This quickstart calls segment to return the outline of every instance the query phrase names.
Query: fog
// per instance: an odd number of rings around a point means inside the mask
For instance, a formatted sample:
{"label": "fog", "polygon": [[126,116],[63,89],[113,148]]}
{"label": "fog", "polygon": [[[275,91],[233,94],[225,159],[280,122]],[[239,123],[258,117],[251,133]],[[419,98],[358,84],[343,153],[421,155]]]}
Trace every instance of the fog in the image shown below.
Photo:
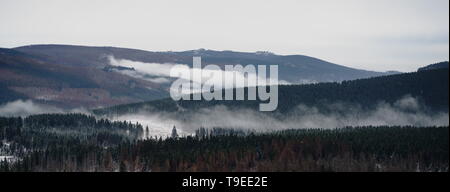
{"label": "fog", "polygon": [[[251,109],[232,109],[221,105],[210,108],[206,108],[195,111],[179,112],[141,112],[134,114],[128,114],[109,118],[112,120],[138,122],[145,127],[148,126],[150,136],[169,136],[174,125],[176,127],[179,135],[192,135],[199,127],[210,128],[218,127],[223,128],[246,129],[259,132],[289,129],[316,128],[340,128],[348,126],[366,126],[371,125],[376,126],[389,125],[387,126],[401,125],[424,126],[449,126],[449,116],[448,112],[433,113],[431,114],[426,112],[426,107],[419,103],[417,99],[409,96],[405,96],[392,104],[380,102],[375,109],[367,111],[362,109],[359,105],[336,103],[327,106],[327,110],[333,112],[329,113],[321,113],[318,108],[301,105],[296,106],[293,110],[286,114],[278,115],[256,111]],[[35,114],[54,113],[83,113],[88,114],[89,112],[84,109],[78,109],[66,110],[51,106],[36,103],[30,100],[17,100],[0,106],[0,116],[26,116]]]}
{"label": "fog", "polygon": [[81,108],[71,109],[70,110],[58,108],[58,107],[47,105],[36,103],[31,100],[18,100],[10,102],[9,102],[0,106],[0,116],[6,117],[19,116],[23,117],[25,116],[38,114],[53,113],[90,113],[85,109]]}
{"label": "fog", "polygon": [[[256,73],[245,74],[238,71],[234,71],[218,69],[206,69],[203,67],[208,66],[203,64],[201,70],[196,68],[189,67],[187,64],[173,63],[148,63],[123,59],[117,59],[112,55],[108,55],[109,65],[120,67],[132,68],[135,70],[116,70],[116,72],[155,83],[161,84],[164,83],[170,83],[174,78],[178,78],[186,80],[193,80],[191,82],[199,86],[193,86],[194,90],[188,89],[184,89],[180,91],[184,94],[197,93],[202,92],[200,85],[214,85],[214,89],[229,89],[234,87],[238,88],[247,87],[252,87],[264,85],[279,84],[291,84],[288,81],[275,79],[270,79],[270,75],[274,75],[272,74],[266,75],[267,81],[259,76],[259,71],[255,71]],[[171,70],[176,68],[176,71],[180,73],[180,77],[171,77]],[[202,78],[201,79],[191,78],[189,74],[201,74]],[[233,78],[239,79],[239,81],[233,82]]]}
{"label": "fog", "polygon": [[317,108],[303,105],[296,106],[294,110],[287,114],[276,117],[270,114],[248,109],[241,109],[233,110],[224,106],[217,106],[212,108],[202,109],[194,112],[178,113],[169,113],[165,112],[151,113],[141,112],[137,114],[133,114],[125,115],[113,118],[119,120],[130,120],[133,122],[138,122],[149,127],[150,135],[166,136],[170,134],[173,126],[176,126],[178,132],[186,135],[194,133],[196,129],[201,127],[208,128],[219,127],[224,128],[249,129],[257,132],[290,129],[313,128],[340,128],[348,126],[366,126],[370,125],[377,126],[387,125],[391,126],[398,125],[427,126],[449,126],[449,116],[447,112],[436,113],[430,114],[425,112],[426,107],[420,104],[417,99],[406,95],[405,97],[392,104],[380,102],[375,109],[368,111],[364,110],[357,105],[337,103],[328,105],[328,109],[333,112],[325,114],[320,112]]}

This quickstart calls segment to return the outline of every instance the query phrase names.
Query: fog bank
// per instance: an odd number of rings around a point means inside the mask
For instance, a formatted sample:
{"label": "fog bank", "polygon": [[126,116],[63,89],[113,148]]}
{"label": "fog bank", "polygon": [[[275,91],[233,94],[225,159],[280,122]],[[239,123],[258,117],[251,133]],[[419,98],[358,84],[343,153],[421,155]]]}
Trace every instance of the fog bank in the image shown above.
{"label": "fog bank", "polygon": [[294,110],[287,114],[275,117],[269,113],[264,113],[248,109],[242,109],[232,110],[225,106],[216,106],[211,108],[203,109],[194,112],[176,113],[158,112],[160,113],[148,113],[144,112],[120,116],[114,119],[121,120],[130,120],[133,122],[137,122],[149,127],[150,135],[169,135],[173,126],[177,127],[178,131],[184,134],[192,134],[197,129],[201,127],[208,128],[218,127],[225,128],[248,129],[256,131],[268,131],[288,129],[311,128],[340,128],[348,126],[366,126],[370,125],[377,126],[392,126],[399,125],[404,126],[408,125],[415,126],[449,126],[449,116],[447,112],[434,113],[432,114],[425,112],[426,107],[422,105],[413,97],[407,96],[392,104],[380,102],[374,110],[367,111],[356,105],[337,103],[328,106],[331,113],[326,114],[321,112],[316,108],[303,105],[296,106]]}
{"label": "fog bank", "polygon": [[36,103],[31,100],[18,100],[10,102],[9,102],[0,106],[0,116],[6,117],[19,116],[23,117],[25,116],[38,114],[55,113],[89,113],[86,109],[80,108],[68,110],[63,109],[53,106]]}

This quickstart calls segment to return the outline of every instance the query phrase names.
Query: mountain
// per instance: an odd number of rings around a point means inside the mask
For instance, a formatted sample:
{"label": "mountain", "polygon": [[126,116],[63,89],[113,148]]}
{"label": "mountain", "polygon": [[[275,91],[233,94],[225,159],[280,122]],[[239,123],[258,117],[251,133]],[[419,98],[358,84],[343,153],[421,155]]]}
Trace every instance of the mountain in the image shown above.
{"label": "mountain", "polygon": [[138,74],[141,72],[131,67],[114,66],[110,65],[110,56],[118,59],[160,64],[175,63],[186,64],[192,66],[192,56],[202,56],[202,64],[216,64],[222,67],[227,64],[238,64],[279,65],[279,78],[293,84],[317,82],[336,82],[391,74],[396,72],[375,72],[349,68],[311,57],[300,55],[278,55],[267,52],[259,52],[251,53],[228,51],[216,51],[203,49],[178,52],[155,52],[133,49],[109,47],[97,47],[62,45],[31,45],[9,49],[0,49],[0,88],[2,92],[0,96],[0,104],[18,99],[31,99],[35,101],[68,108],[83,107],[91,108],[112,106],[122,104],[146,101],[167,97],[171,80],[167,81],[150,80]]}
{"label": "mountain", "polygon": [[[113,55],[115,58],[152,63],[172,63],[180,61],[182,59],[175,56],[157,52],[152,52],[134,49],[107,47],[94,47],[84,46],[62,45],[29,45],[31,46],[26,46],[14,48],[14,50],[40,57],[47,62],[56,63],[63,65],[76,66],[81,66],[102,67],[110,64],[106,56]],[[190,58],[184,58],[185,60]]]}
{"label": "mountain", "polygon": [[[300,105],[304,105],[315,108],[324,113],[331,112],[336,112],[334,108],[330,110],[330,106],[338,104],[350,104],[358,106],[365,110],[371,110],[378,106],[381,102],[394,104],[406,96],[413,98],[417,98],[419,102],[425,106],[428,112],[448,112],[449,104],[449,69],[437,69],[408,73],[377,77],[372,78],[338,82],[301,85],[283,85],[279,86],[279,102],[278,107],[275,113],[289,113],[296,107]],[[162,100],[122,105],[101,109],[94,110],[94,113],[101,115],[117,115],[140,112],[140,111],[157,112],[184,112],[188,113],[196,110],[209,108],[221,105],[233,108],[257,110],[259,105],[260,101],[192,101],[194,100],[186,101],[183,100],[177,101],[168,98]],[[406,103],[410,107],[414,107],[414,103]]]}
{"label": "mountain", "polygon": [[358,79],[391,74],[399,72],[378,72],[355,69],[331,63],[326,61],[311,57],[302,55],[278,55],[268,52],[245,53],[241,52],[225,51],[216,51],[199,49],[201,50],[188,51],[176,53],[177,55],[198,56],[202,56],[202,62],[221,65],[232,64],[240,64],[245,65],[249,64],[268,65],[279,65],[279,78],[294,84],[302,83],[321,82],[331,82]]}
{"label": "mountain", "polygon": [[418,71],[432,70],[439,69],[443,69],[447,68],[448,70],[449,66],[449,62],[447,61],[443,62],[441,62],[429,65],[418,69]]}
{"label": "mountain", "polygon": [[78,66],[72,65],[63,65],[59,63],[54,63],[44,55],[31,54],[25,53],[12,49],[0,49],[0,86],[1,90],[0,99],[0,103],[3,103],[19,99],[31,99],[35,101],[69,108],[80,107],[92,107],[107,106],[149,100],[166,96],[167,91],[160,89],[159,85],[136,78],[113,72],[106,71],[101,68],[83,65]]}
{"label": "mountain", "polygon": [[378,76],[395,73],[398,72],[377,72],[355,69],[335,64],[315,58],[302,55],[278,55],[268,52],[259,52],[251,53],[228,51],[218,51],[201,49],[179,52],[154,52],[132,49],[109,47],[93,47],[81,46],[59,45],[33,45],[15,48],[15,50],[34,55],[38,55],[42,57],[47,61],[60,64],[80,66],[104,66],[108,64],[107,56],[111,55],[118,59],[123,59],[151,63],[180,63],[192,66],[192,56],[202,56],[202,64],[215,64],[221,66],[228,64],[240,64],[245,65],[249,64],[268,65],[279,65],[279,77],[283,80],[293,83],[326,82],[349,80]]}

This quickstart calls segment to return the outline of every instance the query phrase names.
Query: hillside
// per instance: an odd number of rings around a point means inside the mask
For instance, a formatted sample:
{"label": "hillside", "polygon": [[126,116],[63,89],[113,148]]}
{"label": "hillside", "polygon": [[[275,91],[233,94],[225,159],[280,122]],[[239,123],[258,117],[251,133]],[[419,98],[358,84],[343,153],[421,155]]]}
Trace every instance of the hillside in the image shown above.
{"label": "hillside", "polygon": [[444,68],[448,69],[449,67],[449,62],[447,61],[443,62],[441,62],[429,65],[418,69],[418,71],[432,70],[439,69],[446,69]]}
{"label": "hillside", "polygon": [[216,64],[222,66],[228,64],[240,64],[245,65],[249,64],[266,65],[279,65],[279,75],[280,79],[293,83],[318,82],[325,82],[349,80],[383,75],[392,73],[384,73],[355,69],[335,64],[315,58],[302,55],[278,55],[266,52],[259,52],[251,53],[228,51],[216,51],[203,49],[179,52],[153,52],[133,49],[110,47],[94,47],[80,46],[58,45],[33,45],[15,48],[15,50],[34,55],[42,56],[47,61],[62,64],[76,66],[103,66],[108,65],[107,56],[112,55],[118,59],[123,59],[148,63],[179,63],[192,65],[192,56],[201,56],[203,64]]}
{"label": "hillside", "polygon": [[[448,112],[449,88],[449,69],[440,69],[438,70],[432,70],[363,79],[358,80],[346,81],[339,83],[325,83],[302,85],[285,85],[279,86],[279,103],[276,112],[287,113],[300,104],[308,106],[316,107],[323,112],[329,112],[329,108],[330,104],[342,103],[345,104],[354,104],[358,105],[364,109],[371,109],[377,106],[381,102],[394,103],[405,96],[410,96],[417,99],[430,111],[441,111]],[[223,105],[232,108],[248,108],[254,110],[258,109],[259,101],[183,101],[183,100],[176,102],[169,98],[161,100],[139,103],[116,106],[109,108],[94,110],[96,114],[120,114],[133,113],[141,111],[167,111],[172,112],[179,111],[183,111],[187,112],[199,109],[208,108],[214,106]]]}
{"label": "hillside", "polygon": [[115,105],[119,104],[149,100],[162,97],[167,96],[166,92],[157,84],[145,81],[118,73],[106,71],[102,68],[87,66],[83,66],[63,65],[59,63],[54,63],[46,59],[41,55],[32,55],[11,49],[0,49],[0,86],[1,90],[0,99],[0,104],[19,99],[31,99],[38,102],[51,104],[66,108],[81,107],[94,107]]}
{"label": "hillside", "polygon": [[[94,171],[99,172],[111,171],[132,172],[185,172],[238,171],[265,172],[294,171],[311,172],[324,171],[341,172],[356,171],[381,172],[388,171],[448,172],[449,127],[436,127],[386,126],[349,127],[338,129],[302,129],[267,132],[262,134],[252,133],[245,135],[238,135],[236,130],[218,129],[211,130],[211,134],[162,139],[154,138],[143,140],[138,139],[144,132],[142,125],[105,120],[79,114],[55,115],[48,114],[21,118],[0,118],[0,138],[7,143],[0,142],[0,151],[8,155],[11,160],[0,162],[0,172],[16,171],[21,172],[35,171],[66,172]],[[226,134],[217,135],[212,132],[221,132]]]}
{"label": "hillside", "polygon": [[[0,49],[0,87],[3,91],[0,95],[0,104],[20,99],[30,99],[37,102],[60,106],[66,108],[84,107],[88,108],[105,107],[116,105],[146,101],[167,97],[171,79],[156,77],[150,79],[140,75],[141,71],[137,71],[132,68],[111,65],[108,57],[112,56],[117,59],[135,61],[146,63],[157,63],[163,65],[167,63],[178,63],[192,65],[192,56],[201,56],[204,64],[216,64],[222,67],[227,64],[238,64],[279,65],[279,79],[292,83],[331,82],[356,79],[391,74],[354,69],[338,65],[308,56],[296,55],[283,56],[265,52],[250,53],[227,51],[198,50],[179,52],[153,52],[133,49],[109,47],[97,47],[62,45],[32,45],[10,49]],[[164,79],[164,83],[157,80]]]}

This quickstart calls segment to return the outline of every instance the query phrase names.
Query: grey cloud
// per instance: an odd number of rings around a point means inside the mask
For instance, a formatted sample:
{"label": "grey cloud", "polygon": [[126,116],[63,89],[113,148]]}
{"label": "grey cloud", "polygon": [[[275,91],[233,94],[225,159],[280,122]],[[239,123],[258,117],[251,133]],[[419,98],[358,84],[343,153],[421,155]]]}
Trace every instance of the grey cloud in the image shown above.
{"label": "grey cloud", "polygon": [[40,104],[36,103],[31,100],[17,100],[15,101],[9,102],[0,106],[0,116],[10,117],[13,116],[20,116],[24,117],[25,116],[37,114],[54,113],[88,113],[88,111],[84,109],[81,108],[68,110],[63,109],[52,106]]}
{"label": "grey cloud", "polygon": [[381,102],[374,110],[367,111],[356,105],[337,103],[329,105],[330,109],[335,112],[328,114],[321,113],[317,108],[300,105],[296,107],[294,111],[282,117],[275,117],[269,114],[247,109],[232,110],[224,106],[218,106],[187,113],[183,113],[183,115],[171,113],[146,113],[142,112],[137,115],[129,115],[117,117],[120,119],[131,119],[149,126],[151,134],[169,136],[171,128],[175,125],[183,134],[191,134],[197,129],[201,127],[209,128],[218,127],[226,128],[247,129],[257,131],[266,131],[287,129],[310,128],[340,128],[348,126],[365,126],[369,125],[378,126],[386,125],[390,126],[399,125],[424,126],[449,126],[449,117],[448,113],[441,113],[429,114],[425,112],[425,107],[419,104],[416,98],[406,96],[393,104],[389,104]]}

